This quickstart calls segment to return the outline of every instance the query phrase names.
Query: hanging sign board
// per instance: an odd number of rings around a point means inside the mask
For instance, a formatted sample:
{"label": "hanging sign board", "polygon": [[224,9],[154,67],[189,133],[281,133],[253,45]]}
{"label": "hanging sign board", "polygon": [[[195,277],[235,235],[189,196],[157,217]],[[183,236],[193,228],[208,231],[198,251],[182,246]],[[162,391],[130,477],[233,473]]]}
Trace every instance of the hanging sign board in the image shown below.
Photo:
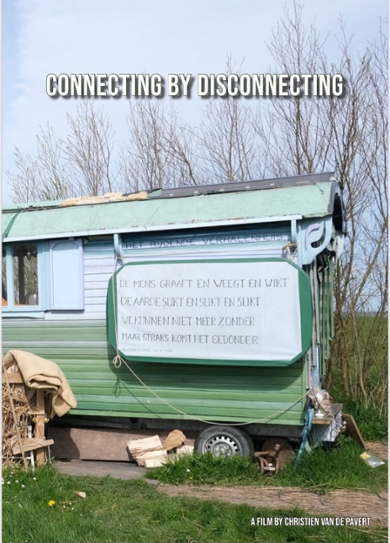
{"label": "hanging sign board", "polygon": [[264,259],[235,259],[138,262],[125,265],[114,274],[109,283],[108,296],[108,334],[111,345],[127,360],[142,360],[155,362],[255,366],[283,366],[291,364],[302,356],[310,347],[312,330],[312,310],[309,278],[301,269],[290,261],[282,258]]}

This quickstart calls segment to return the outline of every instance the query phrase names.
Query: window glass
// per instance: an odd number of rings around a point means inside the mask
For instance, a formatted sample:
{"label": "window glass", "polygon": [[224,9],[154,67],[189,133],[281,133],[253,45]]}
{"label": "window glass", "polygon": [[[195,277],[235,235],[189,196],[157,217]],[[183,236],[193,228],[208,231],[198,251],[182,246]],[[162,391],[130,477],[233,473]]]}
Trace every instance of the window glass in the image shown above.
{"label": "window glass", "polygon": [[13,246],[12,254],[13,270],[14,305],[38,305],[38,271],[37,250],[37,246],[33,244],[19,244]]}
{"label": "window glass", "polygon": [[7,280],[6,259],[6,249],[4,245],[2,248],[2,306],[8,306],[7,285]]}

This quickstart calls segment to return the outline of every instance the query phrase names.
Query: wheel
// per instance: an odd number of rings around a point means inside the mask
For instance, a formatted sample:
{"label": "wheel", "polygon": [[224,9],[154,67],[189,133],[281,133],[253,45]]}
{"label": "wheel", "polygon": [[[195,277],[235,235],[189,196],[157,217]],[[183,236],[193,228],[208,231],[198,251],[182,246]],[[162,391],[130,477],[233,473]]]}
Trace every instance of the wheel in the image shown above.
{"label": "wheel", "polygon": [[195,442],[194,448],[197,453],[202,454],[209,452],[215,456],[223,456],[229,458],[236,454],[246,458],[253,455],[253,443],[249,436],[242,431],[234,427],[214,426],[205,429],[199,434]]}

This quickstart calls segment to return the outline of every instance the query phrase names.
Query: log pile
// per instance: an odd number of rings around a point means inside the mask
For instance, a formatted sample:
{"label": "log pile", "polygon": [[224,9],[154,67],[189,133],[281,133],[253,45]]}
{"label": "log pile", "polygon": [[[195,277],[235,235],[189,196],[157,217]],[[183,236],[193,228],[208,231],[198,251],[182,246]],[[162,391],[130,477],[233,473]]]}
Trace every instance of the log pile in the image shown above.
{"label": "log pile", "polygon": [[163,443],[158,435],[139,439],[133,439],[127,442],[127,446],[133,459],[135,459],[139,466],[143,466],[147,469],[159,467],[168,462],[168,460],[174,460],[179,456],[183,454],[193,454],[193,446],[184,445],[186,437],[180,430],[173,430],[168,435]]}

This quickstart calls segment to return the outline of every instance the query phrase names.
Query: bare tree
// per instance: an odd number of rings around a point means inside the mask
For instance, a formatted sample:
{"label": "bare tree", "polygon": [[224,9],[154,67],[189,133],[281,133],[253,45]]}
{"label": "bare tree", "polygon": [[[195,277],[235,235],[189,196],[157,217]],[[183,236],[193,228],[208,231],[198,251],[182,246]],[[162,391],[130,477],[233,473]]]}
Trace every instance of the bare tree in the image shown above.
{"label": "bare tree", "polygon": [[[325,170],[330,160],[329,152],[330,142],[330,129],[324,116],[325,101],[317,98],[299,97],[284,99],[271,97],[268,104],[263,102],[257,118],[256,130],[262,141],[265,151],[268,173],[275,176],[310,173]],[[319,74],[324,68],[325,61],[324,44],[313,24],[307,30],[302,21],[302,7],[294,3],[292,16],[285,7],[285,16],[277,25],[272,34],[272,39],[268,47],[276,64],[269,70],[284,74]]]}
{"label": "bare tree", "polygon": [[112,173],[112,145],[113,133],[110,121],[101,111],[97,111],[93,102],[85,101],[78,107],[75,116],[67,114],[67,119],[70,130],[66,140],[58,139],[49,123],[40,128],[40,133],[36,138],[37,153],[33,156],[29,155],[23,156],[18,148],[14,149],[16,172],[7,172],[14,192],[14,201],[21,202],[41,201],[61,199],[73,196],[90,195],[98,195],[115,190],[115,177]]}
{"label": "bare tree", "polygon": [[[386,40],[381,33],[379,44],[370,44],[362,58],[354,62],[344,45],[345,70],[350,69],[349,78],[355,73],[356,88],[350,89],[356,103],[354,108],[350,107],[349,115],[342,111],[334,128],[333,143],[345,149],[340,140],[336,140],[336,129],[339,138],[344,136],[353,142],[349,146],[349,152],[344,151],[340,161],[340,178],[345,188],[350,229],[346,256],[339,264],[336,286],[337,292],[336,316],[338,328],[333,361],[337,362],[338,351],[348,354],[341,359],[344,390],[348,397],[361,400],[364,405],[379,404],[383,409],[387,404],[387,342],[386,325],[388,289],[388,234],[387,167],[388,142],[387,99],[387,45]],[[356,316],[364,312],[370,312],[372,318],[364,320]],[[351,327],[354,333],[351,340]],[[341,131],[343,122],[345,132]]]}
{"label": "bare tree", "polygon": [[79,189],[79,193],[83,193],[94,196],[115,190],[116,180],[112,172],[112,162],[113,132],[110,120],[101,110],[96,110],[94,102],[84,101],[77,108],[76,116],[67,115],[67,120],[71,130],[65,144],[65,156],[71,168]]}
{"label": "bare tree", "polygon": [[[200,158],[204,177],[210,182],[229,182],[249,180],[263,177],[265,172],[262,159],[260,141],[252,122],[253,110],[244,99],[237,96],[218,99],[209,99],[204,112],[204,119],[196,133],[197,139],[200,145]],[[237,68],[229,55],[226,63],[225,72],[227,76],[233,73],[241,73],[242,65]]]}
{"label": "bare tree", "polygon": [[193,137],[193,130],[189,127],[180,125],[177,114],[172,105],[168,115],[165,110],[164,106],[159,100],[142,100],[130,105],[130,112],[127,118],[129,130],[129,138],[121,152],[120,164],[123,186],[128,190],[134,191],[186,185],[191,184],[198,184],[199,178],[196,156],[196,142]]}
{"label": "bare tree", "polygon": [[[344,190],[348,228],[348,236],[343,257],[338,263],[336,271],[336,337],[333,343],[328,379],[330,384],[335,373],[341,375],[345,397],[361,401],[366,405],[371,404],[380,384],[381,406],[385,405],[387,396],[387,372],[383,349],[384,337],[383,317],[387,312],[387,154],[388,148],[387,127],[387,43],[382,33],[380,44],[369,44],[361,55],[356,54],[352,40],[347,38],[342,20],[340,24],[339,57],[338,63],[329,63],[325,49],[326,42],[320,40],[314,25],[307,29],[302,25],[302,8],[295,2],[292,14],[286,9],[284,18],[275,29],[269,48],[275,62],[275,71],[291,75],[297,73],[342,73],[347,83],[347,89],[344,98],[333,97],[310,99],[306,98],[272,99],[267,107],[261,111],[256,128],[267,155],[267,167],[271,175],[285,175],[334,170]],[[357,317],[364,311],[377,314],[377,318],[363,319]],[[371,378],[374,364],[380,368],[380,379],[376,373],[375,382]],[[369,345],[369,337],[377,339]]]}
{"label": "bare tree", "polygon": [[69,165],[63,160],[64,150],[64,143],[56,137],[52,128],[48,122],[45,128],[40,127],[40,135],[36,136],[37,154],[34,156],[27,155],[25,158],[17,147],[14,152],[15,158],[16,172],[7,172],[14,194],[13,201],[24,202],[55,200],[65,198],[76,195],[70,172]]}

